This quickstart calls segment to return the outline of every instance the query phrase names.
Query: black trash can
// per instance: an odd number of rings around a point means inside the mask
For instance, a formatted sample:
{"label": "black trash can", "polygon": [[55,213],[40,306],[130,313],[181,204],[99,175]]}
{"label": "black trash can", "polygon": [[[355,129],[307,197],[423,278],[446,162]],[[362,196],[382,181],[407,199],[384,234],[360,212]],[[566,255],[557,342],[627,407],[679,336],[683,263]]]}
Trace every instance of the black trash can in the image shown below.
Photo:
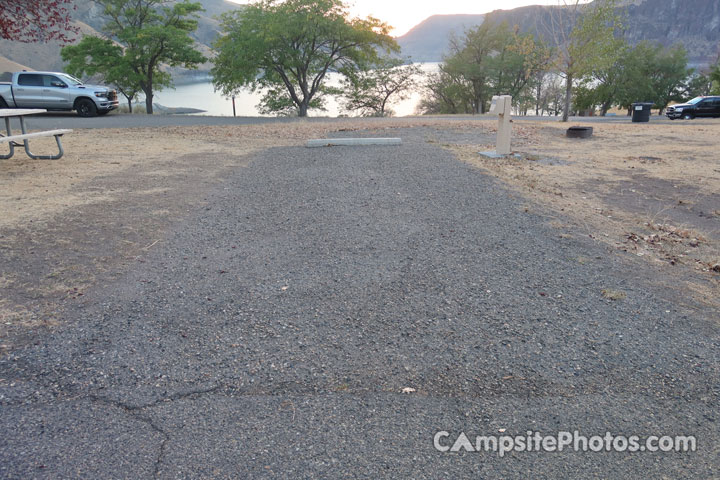
{"label": "black trash can", "polygon": [[632,122],[636,123],[643,122],[649,122],[651,114],[651,109],[654,103],[633,103],[632,106],[633,111],[632,118]]}

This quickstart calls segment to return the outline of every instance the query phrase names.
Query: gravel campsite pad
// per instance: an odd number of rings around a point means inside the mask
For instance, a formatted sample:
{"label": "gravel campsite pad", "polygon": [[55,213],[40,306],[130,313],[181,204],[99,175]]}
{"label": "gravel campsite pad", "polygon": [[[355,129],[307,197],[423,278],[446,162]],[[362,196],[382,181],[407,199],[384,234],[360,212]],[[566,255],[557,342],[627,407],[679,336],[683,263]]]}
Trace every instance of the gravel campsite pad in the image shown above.
{"label": "gravel campsite pad", "polygon": [[[684,216],[642,225],[601,180],[610,167],[600,155],[618,145],[636,168],[607,180],[647,195],[648,178],[659,177],[691,192],[676,172],[685,172],[695,188],[694,205],[712,204],[720,176],[697,154],[705,175],[697,182],[687,160],[675,170],[675,144],[635,154],[621,130],[602,124],[592,146],[565,143],[554,125],[516,122],[518,159],[489,163],[470,154],[494,140],[493,122],[432,118],[237,127],[174,127],[132,130],[132,144],[120,130],[77,131],[67,138],[68,155],[58,163],[21,160],[4,163],[1,219],[3,351],[0,361],[0,476],[7,478],[492,478],[583,476],[589,478],[711,478],[718,469],[718,308],[699,292],[717,292],[718,278],[710,267],[719,237],[710,217],[680,225]],[[520,435],[576,430],[586,435],[692,435],[698,439],[696,453],[508,453],[441,453],[432,446],[435,434]],[[305,149],[304,139],[325,136],[401,136],[402,146]],[[702,226],[701,250],[664,263],[652,244],[666,234],[690,242]],[[711,124],[703,135],[718,137],[720,126]],[[656,139],[661,130],[646,129],[644,134]],[[613,210],[597,221],[597,208]],[[100,153],[97,138],[110,139]]]}

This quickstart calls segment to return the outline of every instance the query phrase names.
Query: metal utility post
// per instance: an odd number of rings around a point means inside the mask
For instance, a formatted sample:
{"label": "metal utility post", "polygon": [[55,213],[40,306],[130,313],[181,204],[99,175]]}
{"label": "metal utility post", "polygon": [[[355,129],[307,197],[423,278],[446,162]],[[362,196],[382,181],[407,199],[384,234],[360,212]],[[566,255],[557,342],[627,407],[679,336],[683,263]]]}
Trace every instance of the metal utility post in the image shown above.
{"label": "metal utility post", "polygon": [[509,155],[511,152],[511,137],[512,131],[511,118],[512,96],[508,95],[493,96],[490,111],[489,113],[498,115],[498,123],[496,149],[497,155]]}
{"label": "metal utility post", "polygon": [[236,116],[236,111],[235,96],[232,96],[233,115],[235,118]]}

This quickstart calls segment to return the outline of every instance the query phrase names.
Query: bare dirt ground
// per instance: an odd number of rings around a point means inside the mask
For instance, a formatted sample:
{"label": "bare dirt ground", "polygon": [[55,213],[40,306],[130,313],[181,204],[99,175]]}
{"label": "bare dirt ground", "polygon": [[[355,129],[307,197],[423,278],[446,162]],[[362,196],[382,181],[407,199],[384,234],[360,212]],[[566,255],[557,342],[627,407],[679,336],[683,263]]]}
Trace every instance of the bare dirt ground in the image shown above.
{"label": "bare dirt ground", "polygon": [[[492,133],[495,121],[431,118],[342,121],[223,127],[172,127],[149,129],[77,130],[63,139],[67,154],[59,161],[30,160],[21,151],[0,166],[0,353],[32,339],[32,331],[53,326],[64,303],[81,301],[86,289],[107,284],[163,241],[163,233],[184,215],[201,207],[210,188],[220,182],[228,171],[246,166],[252,153],[275,146],[302,145],[307,138],[324,136],[333,131],[372,129],[379,131],[425,125],[455,131]],[[456,152],[458,157],[488,171],[527,198],[529,210],[539,207],[555,212],[559,235],[588,235],[657,265],[659,281],[675,286],[678,278],[698,302],[714,303],[720,294],[720,252],[720,165],[716,151],[720,122],[646,125],[594,124],[595,134],[590,140],[571,140],[564,137],[565,124],[515,121],[514,148],[522,158],[495,160],[480,158],[476,152],[491,149],[492,145],[442,144]],[[54,148],[51,141],[33,144],[35,151]]]}
{"label": "bare dirt ground", "polygon": [[[657,282],[692,296],[692,300],[716,306],[720,305],[720,157],[717,152],[720,122],[708,120],[702,123],[685,122],[649,124],[593,124],[594,134],[590,139],[571,139],[564,136],[567,125],[515,121],[514,151],[520,157],[495,160],[480,156],[476,152],[495,149],[489,144],[449,146],[464,160],[483,169],[500,179],[530,200],[528,210],[539,204],[550,208],[557,216],[553,223],[565,235],[587,235],[658,266]],[[494,129],[493,122],[488,122],[485,128]]]}

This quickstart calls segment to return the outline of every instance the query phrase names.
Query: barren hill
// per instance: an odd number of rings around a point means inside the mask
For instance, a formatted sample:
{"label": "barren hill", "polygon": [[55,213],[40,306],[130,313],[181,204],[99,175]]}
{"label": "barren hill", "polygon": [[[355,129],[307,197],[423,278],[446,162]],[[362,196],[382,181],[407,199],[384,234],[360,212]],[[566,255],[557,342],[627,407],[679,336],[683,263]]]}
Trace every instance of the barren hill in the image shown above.
{"label": "barren hill", "polygon": [[[668,46],[679,43],[684,45],[688,50],[691,63],[703,65],[712,62],[717,58],[720,45],[720,0],[634,0],[625,2],[627,31],[626,36],[630,43],[635,44],[644,40],[655,42]],[[397,40],[403,49],[403,55],[410,55],[414,61],[442,61],[442,56],[447,50],[447,37],[450,32],[461,34],[465,29],[482,23],[483,18],[497,22],[506,22],[512,25],[518,25],[522,31],[540,34],[546,38],[551,38],[546,29],[550,23],[547,18],[549,9],[558,7],[529,6],[510,10],[496,10],[484,16],[450,15],[431,17]]]}
{"label": "barren hill", "polygon": [[[57,42],[41,43],[23,43],[0,40],[0,76],[3,72],[21,69],[44,70],[62,70],[63,64],[60,55],[60,46]],[[198,0],[206,10],[200,13],[198,30],[193,34],[199,50],[207,56],[210,51],[210,46],[215,39],[219,31],[219,23],[214,17],[228,11],[241,8],[239,5],[225,0]],[[102,7],[94,1],[75,0],[76,9],[72,13],[73,23],[79,26],[82,34],[91,35],[98,35],[106,20],[102,16]]]}
{"label": "barren hill", "polygon": [[485,15],[435,15],[428,18],[405,34],[397,39],[401,46],[403,56],[411,56],[414,62],[438,62],[442,60],[443,54],[447,52],[451,34],[460,35],[466,30],[483,23]]}

